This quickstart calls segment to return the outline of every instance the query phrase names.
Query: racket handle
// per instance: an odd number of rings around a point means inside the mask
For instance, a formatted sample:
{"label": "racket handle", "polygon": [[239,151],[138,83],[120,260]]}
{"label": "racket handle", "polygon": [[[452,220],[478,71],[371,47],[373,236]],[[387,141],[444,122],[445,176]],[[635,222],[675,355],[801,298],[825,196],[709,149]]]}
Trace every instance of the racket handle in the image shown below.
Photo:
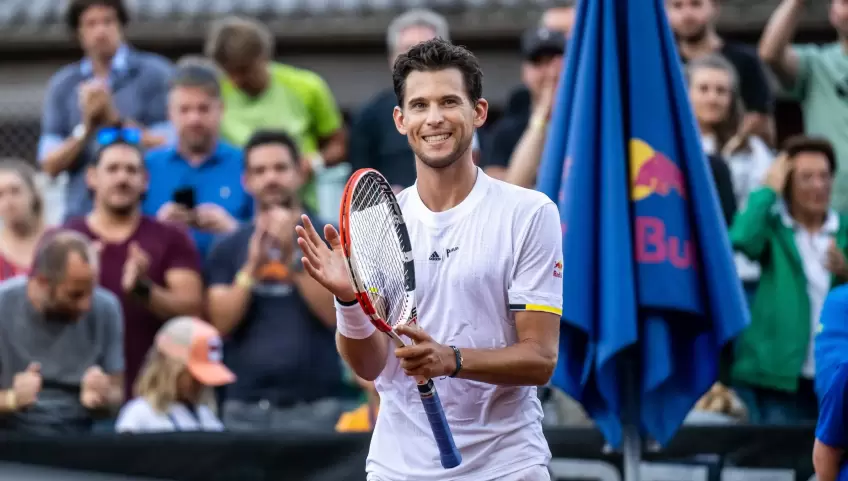
{"label": "racket handle", "polygon": [[424,408],[440,453],[441,465],[446,469],[454,468],[460,464],[462,460],[461,455],[456,446],[441,403],[434,384],[432,380],[428,380],[427,384],[419,384],[418,388]]}

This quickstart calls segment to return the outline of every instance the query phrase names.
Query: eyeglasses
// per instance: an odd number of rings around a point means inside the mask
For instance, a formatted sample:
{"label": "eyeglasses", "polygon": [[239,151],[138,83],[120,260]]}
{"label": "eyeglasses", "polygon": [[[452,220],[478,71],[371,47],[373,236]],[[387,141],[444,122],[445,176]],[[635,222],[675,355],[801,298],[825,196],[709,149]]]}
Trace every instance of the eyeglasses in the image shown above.
{"label": "eyeglasses", "polygon": [[142,136],[142,132],[139,128],[121,127],[107,127],[99,130],[96,137],[97,143],[102,147],[121,142],[132,145],[136,145],[140,144]]}

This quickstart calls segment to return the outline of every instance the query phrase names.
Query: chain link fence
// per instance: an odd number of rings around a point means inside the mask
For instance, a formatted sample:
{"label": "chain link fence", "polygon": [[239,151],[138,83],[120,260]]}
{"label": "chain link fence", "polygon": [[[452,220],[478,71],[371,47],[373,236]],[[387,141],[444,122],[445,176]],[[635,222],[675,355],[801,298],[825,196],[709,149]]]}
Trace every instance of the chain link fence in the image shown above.
{"label": "chain link fence", "polygon": [[25,119],[17,120],[9,118],[0,118],[0,157],[15,157],[24,159],[30,162],[35,162],[40,128],[38,120],[34,119]]}

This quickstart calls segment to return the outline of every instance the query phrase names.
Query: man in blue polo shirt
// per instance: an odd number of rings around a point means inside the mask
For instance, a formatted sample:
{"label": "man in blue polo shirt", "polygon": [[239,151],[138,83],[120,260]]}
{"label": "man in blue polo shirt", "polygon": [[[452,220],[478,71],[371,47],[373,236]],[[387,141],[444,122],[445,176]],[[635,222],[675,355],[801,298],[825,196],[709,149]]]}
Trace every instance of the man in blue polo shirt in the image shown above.
{"label": "man in blue polo shirt", "polygon": [[832,289],[826,300],[820,315],[820,322],[815,340],[815,387],[819,402],[819,414],[814,447],[813,458],[817,479],[821,481],[848,481],[848,471],[845,467],[846,458],[845,453],[848,448],[848,285]]}
{"label": "man in blue polo shirt", "polygon": [[249,219],[252,212],[252,200],[244,190],[241,181],[243,163],[241,150],[222,142],[218,136],[222,112],[220,89],[216,72],[204,64],[187,62],[178,67],[172,80],[168,100],[168,115],[176,135],[176,144],[149,151],[145,159],[150,177],[149,187],[143,206],[143,212],[164,221],[180,224],[189,229],[199,251],[205,256],[215,235],[233,232],[241,222]]}
{"label": "man in blue polo shirt", "polygon": [[50,79],[44,101],[38,150],[38,160],[44,172],[55,178],[67,172],[65,217],[86,215],[91,209],[91,200],[85,181],[86,167],[93,162],[96,145],[95,139],[97,128],[120,124],[134,124],[144,129],[142,143],[145,148],[161,145],[165,140],[166,100],[169,79],[172,69],[171,63],[163,57],[131,48],[124,42],[123,29],[130,19],[122,0],[72,0],[67,8],[67,25],[76,35],[85,54],[84,58],[61,69]]}

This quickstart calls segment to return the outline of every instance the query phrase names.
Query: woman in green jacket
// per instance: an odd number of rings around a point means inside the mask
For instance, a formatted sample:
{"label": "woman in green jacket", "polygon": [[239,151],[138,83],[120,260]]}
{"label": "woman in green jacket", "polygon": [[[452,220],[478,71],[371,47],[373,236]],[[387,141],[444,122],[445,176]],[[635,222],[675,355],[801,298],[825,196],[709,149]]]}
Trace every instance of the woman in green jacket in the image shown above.
{"label": "woman in green jacket", "polygon": [[733,248],[762,265],[762,273],[751,307],[752,325],[739,337],[731,373],[736,390],[748,406],[752,422],[779,424],[816,420],[817,404],[812,381],[813,376],[812,343],[822,305],[829,290],[848,279],[846,248],[848,244],[848,217],[837,214],[829,208],[836,163],[832,146],[827,140],[798,136],[787,141],[784,153],[771,165],[764,186],[750,195],[745,209],[737,215],[730,232]]}

